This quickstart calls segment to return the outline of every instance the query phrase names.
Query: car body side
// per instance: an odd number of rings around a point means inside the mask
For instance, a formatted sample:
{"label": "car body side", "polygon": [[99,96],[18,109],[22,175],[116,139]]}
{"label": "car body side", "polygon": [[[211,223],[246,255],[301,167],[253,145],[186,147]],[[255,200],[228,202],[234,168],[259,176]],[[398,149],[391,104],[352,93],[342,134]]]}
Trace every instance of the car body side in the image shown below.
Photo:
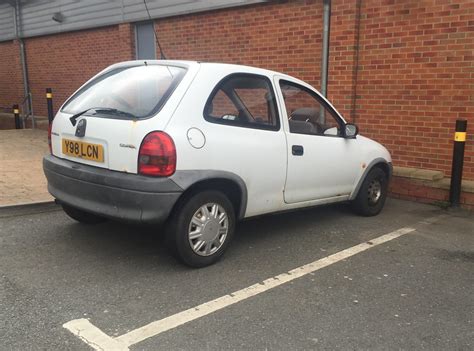
{"label": "car body side", "polygon": [[[61,192],[61,183],[50,184],[50,192],[59,199],[86,210],[114,218],[120,217],[127,220],[160,221],[166,219],[175,204],[192,192],[201,189],[212,189],[216,187],[230,197],[239,219],[275,212],[354,199],[365,176],[373,167],[381,167],[390,177],[391,173],[391,158],[389,153],[381,144],[359,135],[352,139],[340,137],[339,145],[349,145],[353,152],[348,159],[334,159],[334,164],[349,162],[355,165],[352,185],[343,193],[291,203],[285,200],[290,152],[289,126],[284,103],[277,81],[283,79],[304,86],[322,98],[344,123],[344,119],[331,104],[312,87],[304,82],[289,76],[266,70],[239,65],[165,61],[149,61],[149,64],[167,64],[184,66],[188,71],[161,111],[156,115],[143,120],[113,120],[119,127],[118,132],[111,130],[110,119],[88,118],[88,128],[107,134],[108,153],[102,169],[103,174],[96,182],[108,186],[130,189],[132,183],[149,187],[152,193],[160,192],[169,195],[164,202],[152,196],[142,204],[139,196],[145,195],[141,186],[131,202],[122,201],[118,206],[127,206],[133,212],[133,206],[146,207],[149,214],[131,214],[123,216],[97,208],[85,201],[76,204],[73,197]],[[211,92],[222,79],[237,72],[267,77],[275,94],[280,125],[279,130],[268,130],[227,125],[209,122],[204,117],[204,109]],[[149,132],[156,130],[165,131],[174,141],[177,157],[176,173],[166,179],[155,179],[137,175],[138,149],[141,141]],[[73,129],[65,113],[58,112],[52,128],[52,153],[61,158],[61,167],[92,173],[97,165],[85,160],[75,166],[73,158],[69,158],[61,153],[61,139],[64,133],[74,140]],[[201,147],[192,146],[188,132],[191,128],[203,133],[205,144]],[[45,160],[45,172],[49,181],[53,171],[54,156],[48,156]],[[309,164],[306,169],[322,173],[325,165]],[[117,67],[138,64],[135,60],[110,67],[99,74]],[[111,171],[116,179],[116,184],[106,179]],[[150,215],[154,205],[160,216]],[[65,178],[64,187],[72,186]],[[325,187],[324,181],[313,186]],[[116,198],[107,201],[123,199],[119,193]],[[331,154],[330,148],[320,151]],[[310,136],[316,138],[332,138],[325,136]],[[92,197],[95,190],[89,189]],[[87,182],[87,176],[80,177]]]}

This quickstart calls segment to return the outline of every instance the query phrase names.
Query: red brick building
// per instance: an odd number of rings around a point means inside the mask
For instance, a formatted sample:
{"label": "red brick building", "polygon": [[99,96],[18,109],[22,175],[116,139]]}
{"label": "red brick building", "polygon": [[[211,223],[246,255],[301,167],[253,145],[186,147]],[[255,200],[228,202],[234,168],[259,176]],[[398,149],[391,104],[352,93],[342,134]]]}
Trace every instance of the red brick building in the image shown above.
{"label": "red brick building", "polygon": [[[328,97],[345,117],[359,125],[361,133],[384,144],[392,154],[397,175],[392,183],[392,195],[431,202],[446,201],[451,165],[455,119],[468,119],[468,127],[464,171],[464,190],[461,201],[468,207],[474,206],[474,39],[474,0],[332,0],[329,55]],[[323,4],[321,0],[308,1],[273,1],[155,19],[154,24],[167,58],[227,62],[257,66],[284,72],[320,86]],[[131,21],[108,26],[24,38],[30,87],[36,114],[45,115],[44,91],[47,86],[53,88],[56,108],[88,78],[110,64],[120,61],[135,59],[135,27]],[[0,106],[9,106],[23,98],[22,72],[18,39],[0,41]]]}

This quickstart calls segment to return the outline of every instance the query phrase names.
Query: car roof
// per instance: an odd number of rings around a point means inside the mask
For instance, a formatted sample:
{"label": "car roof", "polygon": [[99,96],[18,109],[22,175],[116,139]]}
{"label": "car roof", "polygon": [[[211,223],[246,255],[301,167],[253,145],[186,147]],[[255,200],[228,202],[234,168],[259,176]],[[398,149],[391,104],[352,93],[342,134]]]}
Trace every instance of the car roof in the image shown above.
{"label": "car roof", "polygon": [[135,65],[139,63],[145,63],[153,65],[174,65],[187,67],[203,65],[201,66],[207,66],[207,68],[212,68],[212,66],[223,68],[224,67],[230,70],[234,70],[238,72],[244,72],[260,74],[268,75],[272,75],[279,74],[277,75],[288,76],[283,73],[261,68],[250,66],[235,64],[212,62],[193,61],[183,60],[135,60],[131,61],[127,61],[118,63],[111,66],[108,68],[114,68],[125,67]]}
{"label": "car roof", "polygon": [[332,107],[343,121],[345,121],[343,117],[331,103],[327,98],[322,95],[319,91],[306,82],[292,76],[279,72],[261,68],[250,66],[225,63],[178,60],[135,60],[131,61],[127,61],[118,63],[108,67],[101,73],[121,67],[134,66],[138,64],[163,65],[177,66],[181,67],[198,69],[200,67],[205,68],[209,71],[215,68],[220,71],[224,70],[229,72],[242,73],[250,73],[264,75],[270,77],[277,75],[282,78],[297,82],[304,86],[308,87],[313,90],[314,89],[322,99]]}

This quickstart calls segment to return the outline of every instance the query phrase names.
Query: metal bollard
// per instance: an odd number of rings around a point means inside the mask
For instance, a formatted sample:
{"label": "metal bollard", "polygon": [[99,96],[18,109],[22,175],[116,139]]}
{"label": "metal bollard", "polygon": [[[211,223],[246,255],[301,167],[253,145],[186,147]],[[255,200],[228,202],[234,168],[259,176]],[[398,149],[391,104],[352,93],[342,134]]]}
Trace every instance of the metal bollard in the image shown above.
{"label": "metal bollard", "polygon": [[51,124],[53,120],[54,116],[53,111],[52,92],[51,88],[47,88],[46,91],[47,106],[48,112],[48,118],[49,124]]}
{"label": "metal bollard", "polygon": [[459,206],[460,200],[464,155],[466,136],[467,124],[467,120],[456,120],[456,123],[454,141],[453,156],[451,178],[450,188],[449,199],[451,206],[455,207]]}
{"label": "metal bollard", "polygon": [[21,129],[21,124],[19,112],[19,107],[16,103],[14,106],[13,104],[13,110],[15,125],[15,129]]}

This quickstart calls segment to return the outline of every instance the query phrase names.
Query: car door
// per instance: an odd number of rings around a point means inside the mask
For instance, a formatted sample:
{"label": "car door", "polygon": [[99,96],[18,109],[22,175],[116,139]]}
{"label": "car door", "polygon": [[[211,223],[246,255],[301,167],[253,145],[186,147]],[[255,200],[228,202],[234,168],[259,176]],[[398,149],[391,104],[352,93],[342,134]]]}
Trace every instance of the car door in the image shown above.
{"label": "car door", "polygon": [[[246,208],[245,217],[255,216],[281,209],[284,204],[283,189],[286,177],[287,156],[285,135],[282,126],[274,86],[268,76],[246,72],[236,72],[231,66],[204,66],[195,79],[203,84],[193,84],[180,105],[166,132],[173,136],[176,144],[178,156],[177,167],[182,170],[210,170],[221,171],[238,176],[246,186]],[[203,132],[205,145],[201,148],[192,147],[187,136],[181,137],[183,129],[187,131],[191,127],[197,128]],[[198,114],[202,103],[203,113]]]}
{"label": "car door", "polygon": [[284,199],[287,204],[333,198],[343,200],[349,196],[353,188],[362,163],[358,146],[357,139],[343,138],[342,131],[345,123],[335,110],[314,90],[307,86],[291,80],[277,78],[277,83],[282,109],[283,118],[287,143],[288,162],[286,182],[284,189]]}

